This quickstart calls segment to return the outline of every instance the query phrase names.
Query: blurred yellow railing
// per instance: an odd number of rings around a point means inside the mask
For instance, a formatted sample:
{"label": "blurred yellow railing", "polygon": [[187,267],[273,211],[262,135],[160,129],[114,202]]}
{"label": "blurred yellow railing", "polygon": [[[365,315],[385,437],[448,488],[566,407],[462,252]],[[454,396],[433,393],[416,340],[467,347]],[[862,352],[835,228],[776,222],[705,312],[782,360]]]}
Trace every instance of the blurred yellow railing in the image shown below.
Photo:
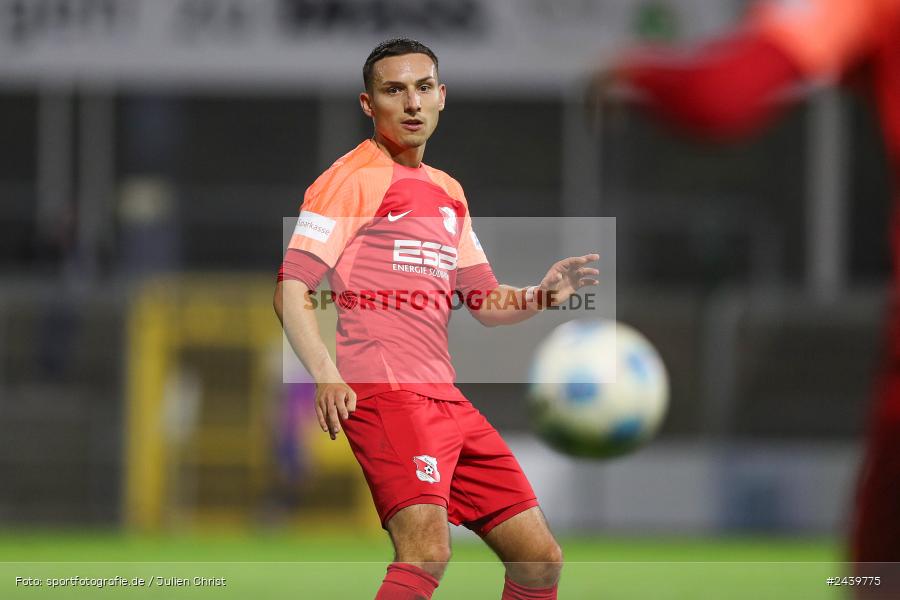
{"label": "blurred yellow railing", "polygon": [[[262,519],[271,524],[269,512],[274,479],[273,422],[282,388],[282,332],[272,307],[273,282],[270,277],[230,275],[192,275],[161,278],[141,285],[132,299],[128,317],[127,398],[125,477],[125,511],[127,523],[138,530],[153,531],[172,526],[249,526]],[[345,440],[332,441],[314,426],[298,433],[312,465],[307,483],[328,495],[328,486],[334,484],[333,499],[320,508],[302,503],[278,518],[305,528],[326,525],[378,530],[378,522],[362,475]],[[320,311],[320,328],[333,350],[334,312]]]}

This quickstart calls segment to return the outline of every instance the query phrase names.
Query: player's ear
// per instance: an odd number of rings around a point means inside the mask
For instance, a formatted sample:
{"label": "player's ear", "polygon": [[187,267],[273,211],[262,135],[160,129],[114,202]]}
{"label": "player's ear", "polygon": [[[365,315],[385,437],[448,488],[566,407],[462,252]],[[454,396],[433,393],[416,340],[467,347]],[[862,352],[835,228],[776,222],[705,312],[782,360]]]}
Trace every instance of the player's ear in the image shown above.
{"label": "player's ear", "polygon": [[370,95],[366,92],[362,92],[359,97],[360,105],[365,115],[370,118],[373,117],[374,112]]}
{"label": "player's ear", "polygon": [[439,88],[439,111],[442,111],[444,109],[446,100],[446,87],[444,84],[440,84],[438,90]]}

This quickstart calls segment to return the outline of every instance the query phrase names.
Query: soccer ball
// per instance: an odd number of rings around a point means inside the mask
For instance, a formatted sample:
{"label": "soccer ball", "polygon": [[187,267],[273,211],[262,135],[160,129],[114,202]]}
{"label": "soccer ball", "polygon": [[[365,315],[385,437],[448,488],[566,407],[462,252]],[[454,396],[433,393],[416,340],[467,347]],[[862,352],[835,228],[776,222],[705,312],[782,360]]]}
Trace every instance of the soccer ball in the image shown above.
{"label": "soccer ball", "polygon": [[629,326],[612,320],[571,321],[557,327],[537,348],[531,370],[529,396],[535,430],[549,445],[565,453],[580,457],[603,458],[617,456],[633,451],[650,440],[658,430],[664,418],[668,403],[668,377],[664,366],[656,350],[644,336]]}

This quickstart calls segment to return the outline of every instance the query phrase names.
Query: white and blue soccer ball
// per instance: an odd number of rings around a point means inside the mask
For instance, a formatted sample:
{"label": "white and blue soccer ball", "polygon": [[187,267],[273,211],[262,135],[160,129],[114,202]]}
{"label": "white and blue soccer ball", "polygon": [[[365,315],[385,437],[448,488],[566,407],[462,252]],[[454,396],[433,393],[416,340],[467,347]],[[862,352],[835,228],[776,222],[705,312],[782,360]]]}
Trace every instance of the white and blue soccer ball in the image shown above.
{"label": "white and blue soccer ball", "polygon": [[540,437],[557,450],[579,457],[606,458],[629,453],[652,439],[662,424],[667,410],[669,390],[667,373],[658,352],[646,338],[630,326],[611,320],[591,320],[587,321],[570,321],[559,326],[537,347],[530,375],[530,399],[534,428]]}

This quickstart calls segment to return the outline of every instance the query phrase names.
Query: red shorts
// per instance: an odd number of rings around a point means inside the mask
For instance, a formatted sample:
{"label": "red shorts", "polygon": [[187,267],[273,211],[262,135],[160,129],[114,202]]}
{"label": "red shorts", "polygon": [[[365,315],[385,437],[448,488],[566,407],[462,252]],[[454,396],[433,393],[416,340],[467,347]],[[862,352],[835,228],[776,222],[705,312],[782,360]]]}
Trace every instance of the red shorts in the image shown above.
{"label": "red shorts", "polygon": [[447,508],[449,521],[457,526],[461,524],[484,536],[495,526],[518,513],[538,505],[534,492],[517,461],[499,434],[471,403],[438,400],[407,391],[393,391],[358,400],[356,411],[344,423],[344,430],[353,451],[362,468],[383,527],[399,509],[416,504],[436,504]]}

